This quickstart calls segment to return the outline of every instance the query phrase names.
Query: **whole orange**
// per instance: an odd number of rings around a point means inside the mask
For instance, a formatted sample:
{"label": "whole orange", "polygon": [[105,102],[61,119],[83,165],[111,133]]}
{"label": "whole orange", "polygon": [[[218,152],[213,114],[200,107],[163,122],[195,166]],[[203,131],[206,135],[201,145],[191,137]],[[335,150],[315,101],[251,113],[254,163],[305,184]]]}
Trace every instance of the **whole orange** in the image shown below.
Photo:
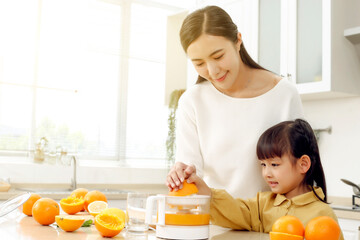
{"label": "whole orange", "polygon": [[32,214],[35,220],[39,223],[43,225],[49,225],[55,222],[55,216],[60,214],[60,209],[58,204],[55,200],[48,198],[41,198],[34,203],[32,210]]}
{"label": "whole orange", "polygon": [[84,200],[85,200],[84,206],[86,211],[88,211],[88,209],[87,208],[89,204],[95,201],[102,201],[107,202],[107,198],[106,198],[105,194],[97,190],[95,190],[88,192],[85,196]]}
{"label": "whole orange", "polygon": [[32,216],[32,209],[35,202],[41,198],[41,196],[37,194],[33,193],[32,193],[30,197],[22,206],[22,212],[27,215],[30,216]]}
{"label": "whole orange", "polygon": [[70,196],[73,197],[78,198],[82,198],[83,200],[85,196],[88,192],[88,190],[84,188],[78,188],[73,191],[72,192]]}
{"label": "whole orange", "polygon": [[283,216],[276,220],[272,227],[272,232],[278,232],[283,233],[300,236],[304,236],[304,227],[302,223],[297,217],[288,215],[287,216]]}
{"label": "whole orange", "polygon": [[328,216],[319,216],[309,221],[305,229],[305,236],[306,240],[324,240],[322,239],[331,240],[338,240],[340,236],[341,232],[340,228],[337,222],[332,218]]}

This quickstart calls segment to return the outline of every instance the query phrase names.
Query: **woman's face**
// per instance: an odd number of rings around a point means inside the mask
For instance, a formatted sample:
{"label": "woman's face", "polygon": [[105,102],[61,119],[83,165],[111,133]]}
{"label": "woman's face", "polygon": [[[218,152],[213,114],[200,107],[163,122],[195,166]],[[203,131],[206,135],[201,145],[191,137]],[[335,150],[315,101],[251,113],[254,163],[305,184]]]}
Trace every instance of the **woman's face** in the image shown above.
{"label": "woman's face", "polygon": [[187,54],[192,62],[198,74],[212,83],[218,90],[231,90],[234,86],[239,74],[240,63],[241,61],[239,52],[241,43],[241,34],[238,35],[238,41],[236,44],[229,40],[223,37],[210,35],[206,34],[202,34],[200,37],[190,44],[187,50]]}

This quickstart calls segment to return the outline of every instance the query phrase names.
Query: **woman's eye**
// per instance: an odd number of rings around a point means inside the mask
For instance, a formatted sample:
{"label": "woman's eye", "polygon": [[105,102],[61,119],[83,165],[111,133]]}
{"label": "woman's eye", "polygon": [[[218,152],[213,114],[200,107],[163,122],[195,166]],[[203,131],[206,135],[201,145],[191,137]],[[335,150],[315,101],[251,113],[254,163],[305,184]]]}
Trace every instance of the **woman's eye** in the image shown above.
{"label": "woman's eye", "polygon": [[280,165],[278,164],[273,163],[272,166],[275,167]]}
{"label": "woman's eye", "polygon": [[261,163],[261,166],[264,167],[267,165],[265,163]]}
{"label": "woman's eye", "polygon": [[217,60],[221,59],[224,55],[220,55],[220,56],[214,58]]}
{"label": "woman's eye", "polygon": [[199,67],[203,65],[203,63],[200,63],[196,64],[197,67]]}

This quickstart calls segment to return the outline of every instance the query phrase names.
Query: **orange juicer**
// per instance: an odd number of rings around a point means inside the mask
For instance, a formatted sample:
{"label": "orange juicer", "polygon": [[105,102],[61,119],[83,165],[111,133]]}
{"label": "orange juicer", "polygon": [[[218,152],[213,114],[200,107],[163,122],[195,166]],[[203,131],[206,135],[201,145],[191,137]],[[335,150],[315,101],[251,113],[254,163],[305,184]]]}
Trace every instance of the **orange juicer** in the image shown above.
{"label": "orange juicer", "polygon": [[152,217],[152,213],[155,203],[157,203],[156,237],[168,239],[205,239],[209,238],[210,207],[210,196],[199,195],[181,196],[155,195],[157,196],[151,196],[147,199],[146,210],[146,217],[145,221],[149,224],[151,224]]}

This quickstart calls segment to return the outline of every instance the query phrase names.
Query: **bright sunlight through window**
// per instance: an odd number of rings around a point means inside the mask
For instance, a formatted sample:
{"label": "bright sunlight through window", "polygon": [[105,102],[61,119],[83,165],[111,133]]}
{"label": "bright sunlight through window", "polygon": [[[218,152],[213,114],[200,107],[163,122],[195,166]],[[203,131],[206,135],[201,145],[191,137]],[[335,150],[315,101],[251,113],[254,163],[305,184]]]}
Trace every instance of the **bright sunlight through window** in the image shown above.
{"label": "bright sunlight through window", "polygon": [[166,8],[164,4],[142,4],[129,1],[63,0],[24,0],[20,1],[1,1],[0,6],[0,30],[2,34],[0,41],[0,156],[30,156],[43,136],[48,140],[47,148],[48,154],[58,154],[62,151],[78,155],[81,159],[118,160],[123,164],[143,163],[152,165],[155,160],[164,163],[166,156],[165,144],[167,135],[167,121],[168,109],[164,102],[166,33],[167,16],[175,12],[176,7]]}

